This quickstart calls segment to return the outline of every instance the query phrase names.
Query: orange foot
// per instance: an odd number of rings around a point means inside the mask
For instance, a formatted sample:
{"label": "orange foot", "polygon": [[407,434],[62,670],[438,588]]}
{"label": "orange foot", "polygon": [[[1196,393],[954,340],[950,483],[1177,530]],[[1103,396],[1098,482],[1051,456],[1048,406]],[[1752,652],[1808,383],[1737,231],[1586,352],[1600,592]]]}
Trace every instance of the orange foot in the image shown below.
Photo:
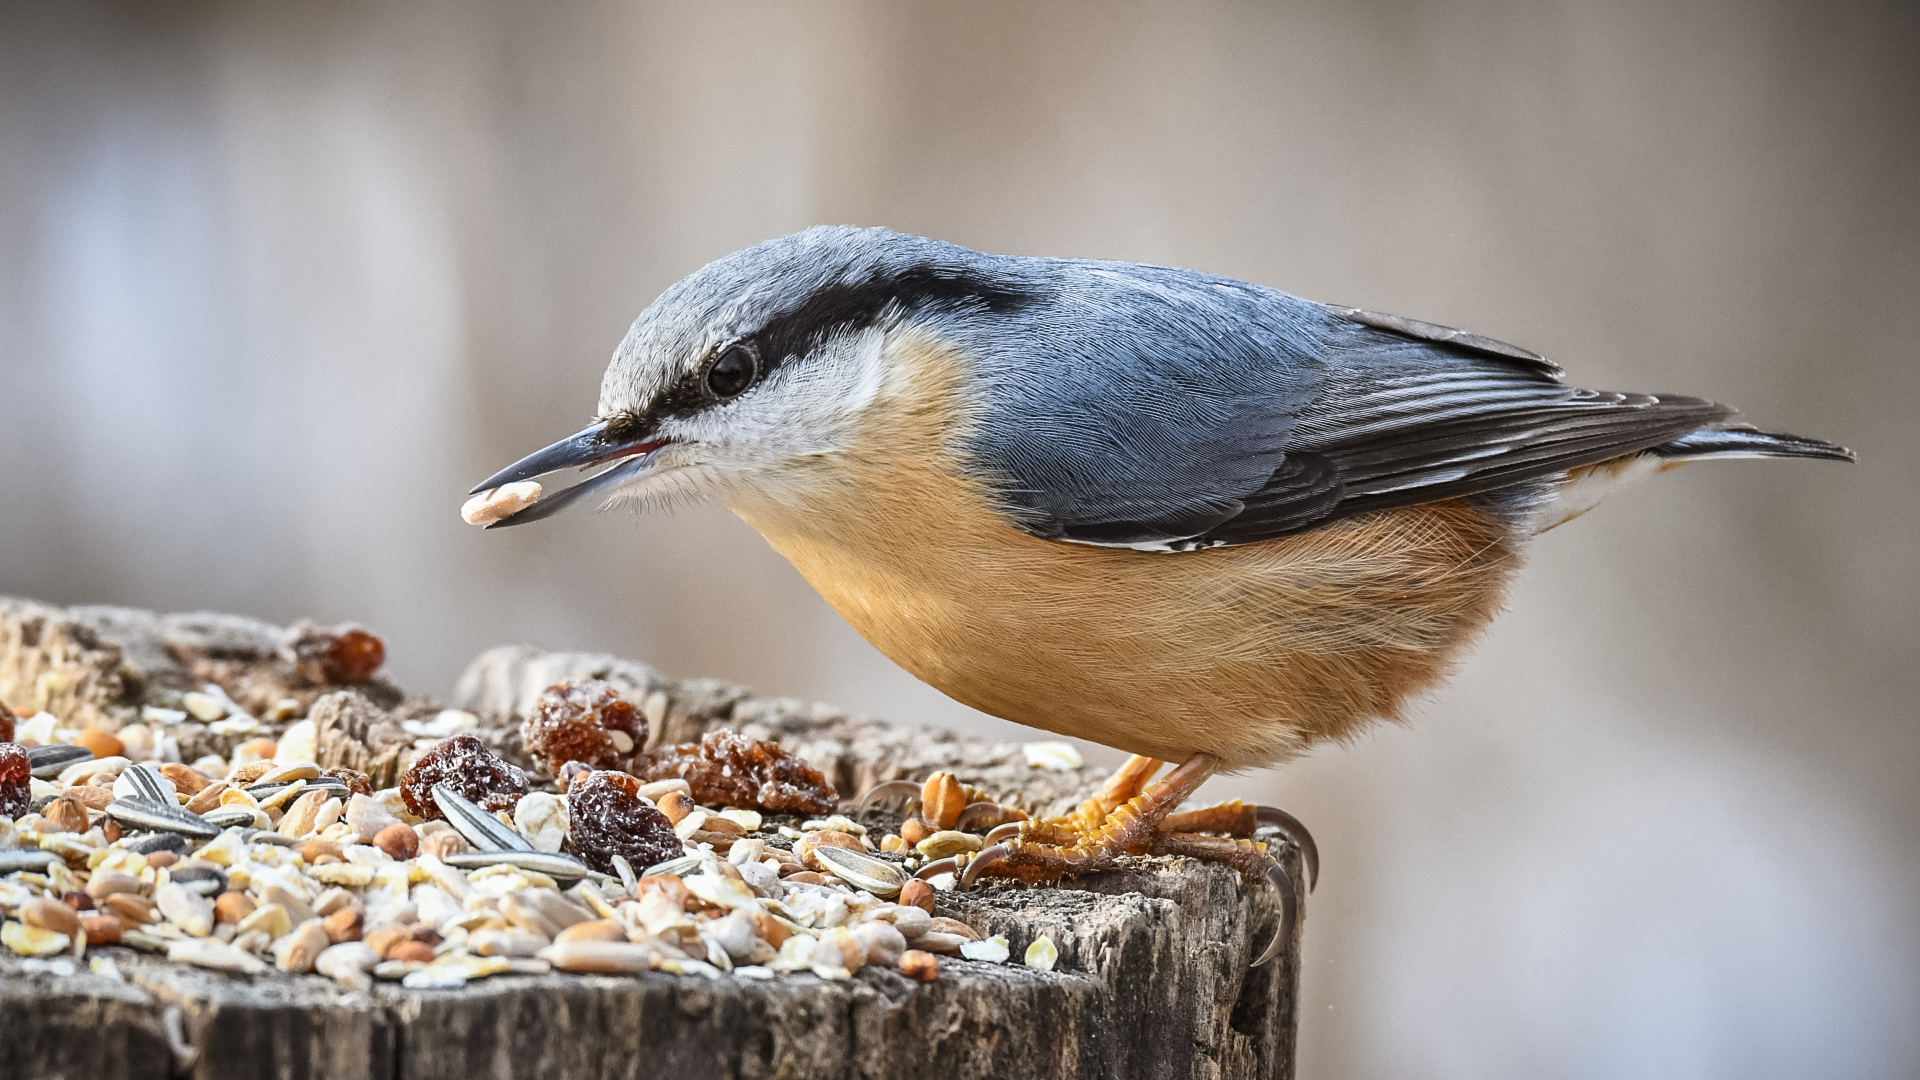
{"label": "orange foot", "polygon": [[1185,813],[1173,813],[1218,767],[1218,758],[1200,753],[1148,787],[1164,762],[1135,755],[1114,774],[1102,792],[1068,815],[1047,819],[1010,822],[987,833],[988,847],[969,858],[941,859],[920,869],[922,879],[951,871],[965,888],[984,877],[1006,877],[1032,884],[1097,872],[1112,867],[1121,855],[1178,855],[1225,863],[1249,876],[1265,878],[1281,895],[1281,919],[1276,934],[1253,963],[1257,967],[1271,960],[1298,925],[1299,889],[1291,877],[1253,836],[1263,828],[1276,828],[1300,847],[1310,890],[1318,875],[1317,847],[1302,823],[1285,811],[1236,801]]}

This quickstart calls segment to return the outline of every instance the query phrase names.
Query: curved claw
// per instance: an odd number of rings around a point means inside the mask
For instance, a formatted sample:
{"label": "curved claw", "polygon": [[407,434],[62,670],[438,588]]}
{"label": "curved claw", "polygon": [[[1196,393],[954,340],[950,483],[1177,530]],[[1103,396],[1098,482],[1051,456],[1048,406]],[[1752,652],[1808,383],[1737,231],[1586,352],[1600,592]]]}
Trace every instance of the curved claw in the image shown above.
{"label": "curved claw", "polygon": [[1005,840],[1019,836],[1023,830],[1024,822],[1015,821],[998,826],[986,833],[984,846],[998,845]]}
{"label": "curved claw", "polygon": [[1258,968],[1273,960],[1279,953],[1283,945],[1293,939],[1299,916],[1299,898],[1298,891],[1290,875],[1278,861],[1268,857],[1267,880],[1281,895],[1281,914],[1278,927],[1274,936],[1252,963],[1251,968]]}
{"label": "curved claw", "polygon": [[1274,807],[1262,805],[1256,807],[1257,828],[1264,827],[1276,828],[1283,833],[1300,848],[1306,871],[1309,893],[1316,887],[1319,870],[1319,857],[1316,844],[1308,830],[1299,819],[1287,812]]}
{"label": "curved claw", "polygon": [[1006,812],[997,802],[984,800],[972,802],[966,805],[953,825],[954,830],[967,831],[968,826],[981,819],[997,820]]}
{"label": "curved claw", "polygon": [[855,815],[863,813],[872,804],[880,800],[904,797],[916,803],[923,789],[921,784],[909,780],[897,779],[876,784],[861,795],[854,808]]}
{"label": "curved claw", "polygon": [[971,888],[975,881],[989,868],[1008,859],[1012,853],[1012,849],[1003,844],[995,844],[974,854],[967,864],[959,880],[959,884],[962,889]]}
{"label": "curved claw", "polygon": [[960,870],[959,862],[954,856],[930,862],[916,871],[914,876],[921,880],[927,880],[944,873],[958,874]]}

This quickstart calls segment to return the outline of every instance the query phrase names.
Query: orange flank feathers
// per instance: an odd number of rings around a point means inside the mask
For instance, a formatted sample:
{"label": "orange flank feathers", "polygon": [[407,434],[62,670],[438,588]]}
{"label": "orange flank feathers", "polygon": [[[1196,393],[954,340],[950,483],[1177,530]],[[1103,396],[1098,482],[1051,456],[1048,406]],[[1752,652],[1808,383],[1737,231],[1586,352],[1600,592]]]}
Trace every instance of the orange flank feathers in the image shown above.
{"label": "orange flank feathers", "polygon": [[1496,613],[1518,559],[1505,525],[1457,499],[1355,516],[1309,532],[1259,543],[1172,554],[1092,547],[1034,538],[1006,521],[983,483],[964,475],[953,444],[968,428],[955,391],[965,377],[964,358],[923,331],[907,325],[888,332],[889,376],[865,430],[889,433],[885,445],[858,445],[794,480],[805,492],[730,495],[728,505],[796,566],[844,617],[886,655],[945,694],[990,714],[1168,761],[1212,753],[1230,770],[1270,765],[1296,756],[1318,742],[1350,736],[1369,718],[1396,718],[1409,698],[1438,684],[1453,658]]}

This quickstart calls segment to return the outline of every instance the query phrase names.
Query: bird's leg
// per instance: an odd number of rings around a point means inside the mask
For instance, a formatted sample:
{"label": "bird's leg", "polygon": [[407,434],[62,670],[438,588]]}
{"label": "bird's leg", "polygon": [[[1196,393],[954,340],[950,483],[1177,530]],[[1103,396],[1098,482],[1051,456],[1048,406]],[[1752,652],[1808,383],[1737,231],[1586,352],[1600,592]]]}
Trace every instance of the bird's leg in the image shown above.
{"label": "bird's leg", "polygon": [[1089,829],[1095,828],[1119,807],[1142,794],[1154,776],[1165,765],[1163,761],[1140,755],[1131,755],[1109,779],[1101,792],[1084,803],[1073,816]]}
{"label": "bird's leg", "polygon": [[1132,755],[1108,780],[1102,791],[1068,814],[1050,818],[1006,823],[987,833],[987,844],[993,844],[1012,836],[1021,836],[1029,842],[1061,846],[1074,844],[1095,833],[1115,810],[1141,794],[1165,762],[1140,755]]}
{"label": "bird's leg", "polygon": [[1065,819],[1009,824],[991,832],[988,839],[996,842],[973,857],[964,868],[963,882],[969,884],[983,875],[1010,877],[1029,883],[1057,880],[1063,876],[1088,874],[1110,867],[1119,855],[1149,853],[1161,821],[1175,807],[1191,796],[1218,765],[1218,758],[1202,753],[1194,756],[1141,793],[1121,799],[1128,791],[1137,791],[1162,763],[1137,756],[1128,761],[1100,794]]}
{"label": "bird's leg", "polygon": [[[986,842],[990,845],[1018,836],[1027,842],[1061,847],[1075,845],[1096,833],[1115,809],[1141,794],[1165,762],[1133,754],[1109,779],[1103,790],[1071,813],[1054,818],[1009,823],[989,831]],[[1282,832],[1301,849],[1309,890],[1317,883],[1318,861],[1317,845],[1304,825],[1292,815],[1276,808],[1234,800],[1198,810],[1165,815],[1157,827],[1163,833],[1206,833],[1251,840],[1259,831],[1270,828]]]}
{"label": "bird's leg", "polygon": [[1110,867],[1120,855],[1177,855],[1229,864],[1249,877],[1264,877],[1278,893],[1281,904],[1280,927],[1254,963],[1263,965],[1293,936],[1298,923],[1299,890],[1290,876],[1253,836],[1262,828],[1278,828],[1301,847],[1310,883],[1317,877],[1317,852],[1311,836],[1296,819],[1282,811],[1236,800],[1199,810],[1173,813],[1218,768],[1218,759],[1199,753],[1149,788],[1148,783],[1164,762],[1135,755],[1115,773],[1101,793],[1064,817],[1011,823],[988,833],[989,846],[961,865],[958,860],[924,868],[921,874],[948,869],[958,870],[963,886],[985,877],[1010,877],[1031,884],[1096,872]]}

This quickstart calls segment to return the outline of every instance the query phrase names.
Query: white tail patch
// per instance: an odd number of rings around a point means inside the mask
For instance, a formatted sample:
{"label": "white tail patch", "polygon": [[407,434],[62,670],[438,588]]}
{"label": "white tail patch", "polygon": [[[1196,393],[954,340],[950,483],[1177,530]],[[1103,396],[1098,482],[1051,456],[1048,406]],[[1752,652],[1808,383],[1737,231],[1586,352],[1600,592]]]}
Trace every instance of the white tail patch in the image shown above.
{"label": "white tail patch", "polygon": [[1569,471],[1568,476],[1533,513],[1530,523],[1532,533],[1537,535],[1580,516],[1597,505],[1610,495],[1635,485],[1652,476],[1684,464],[1686,460],[1647,453],[1641,453],[1576,468]]}

